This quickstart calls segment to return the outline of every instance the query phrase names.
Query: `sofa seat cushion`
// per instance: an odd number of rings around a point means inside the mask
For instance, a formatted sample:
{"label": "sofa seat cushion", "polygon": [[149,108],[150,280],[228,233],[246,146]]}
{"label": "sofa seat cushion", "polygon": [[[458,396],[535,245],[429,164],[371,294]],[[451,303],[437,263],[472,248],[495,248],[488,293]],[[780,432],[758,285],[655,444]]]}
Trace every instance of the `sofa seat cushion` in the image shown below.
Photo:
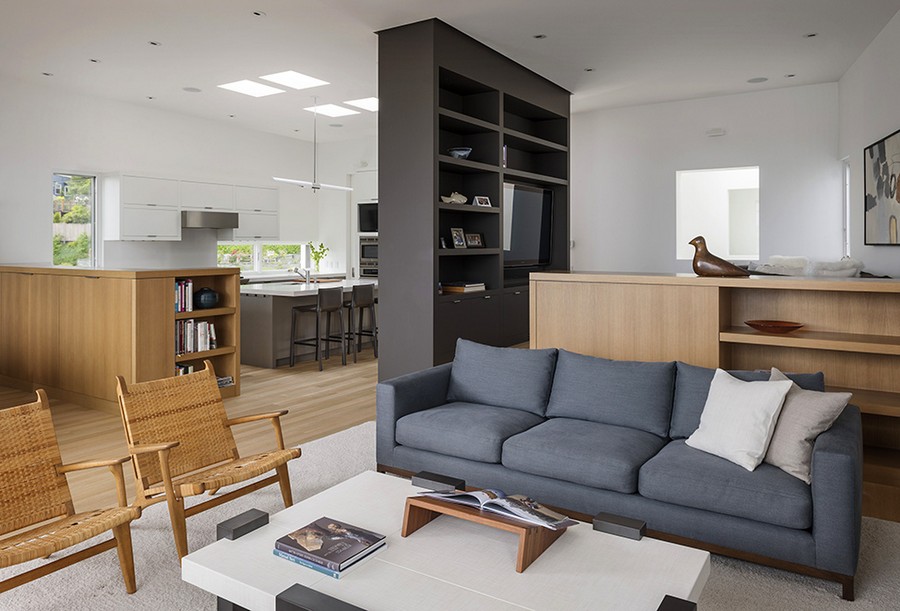
{"label": "sofa seat cushion", "polygon": [[642,362],[613,360],[577,354],[560,349],[558,357],[546,416],[572,418],[638,429],[663,437],[667,437],[671,415],[675,380],[675,362]]}
{"label": "sofa seat cushion", "polygon": [[542,422],[543,418],[527,411],[460,402],[456,402],[410,414],[399,419],[396,424],[396,440],[400,445],[476,461],[492,463],[500,463],[502,445],[505,440]]}
{"label": "sofa seat cushion", "polygon": [[509,438],[503,445],[502,464],[506,467],[518,471],[567,481],[583,485],[625,493],[636,493],[638,473],[641,466],[665,445],[665,440],[650,433],[625,427],[568,418],[552,418],[541,424]]}
{"label": "sofa seat cushion", "polygon": [[638,490],[642,496],[664,502],[716,512],[795,529],[809,529],[812,522],[812,504],[810,487],[800,480],[771,465],[763,464],[751,472],[729,461],[687,446],[683,439],[671,442],[640,468]]}

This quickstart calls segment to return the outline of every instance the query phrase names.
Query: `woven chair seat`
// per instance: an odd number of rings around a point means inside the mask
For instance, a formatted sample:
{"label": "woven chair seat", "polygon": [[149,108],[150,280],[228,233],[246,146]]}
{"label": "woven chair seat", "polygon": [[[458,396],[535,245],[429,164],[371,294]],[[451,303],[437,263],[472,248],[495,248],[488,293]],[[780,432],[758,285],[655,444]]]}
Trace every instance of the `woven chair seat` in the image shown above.
{"label": "woven chair seat", "polygon": [[140,517],[141,512],[138,507],[118,507],[104,510],[99,510],[71,515],[0,541],[0,568],[4,568],[46,556],[96,536]]}
{"label": "woven chair seat", "polygon": [[[244,481],[263,474],[291,460],[300,456],[300,450],[296,448],[282,450],[275,450],[242,458],[193,473],[174,479],[173,483],[182,497],[198,495],[208,490],[213,490]],[[160,484],[146,491],[151,495],[164,492],[164,485]]]}

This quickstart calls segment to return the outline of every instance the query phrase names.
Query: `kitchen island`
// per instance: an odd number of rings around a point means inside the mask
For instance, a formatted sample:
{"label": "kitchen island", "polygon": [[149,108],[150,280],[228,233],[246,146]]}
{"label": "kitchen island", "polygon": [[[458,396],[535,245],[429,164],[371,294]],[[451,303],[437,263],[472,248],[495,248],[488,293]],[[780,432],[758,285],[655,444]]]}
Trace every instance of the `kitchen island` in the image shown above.
{"label": "kitchen island", "polygon": [[[317,282],[308,282],[298,279],[294,281],[244,284],[240,288],[241,300],[241,363],[261,367],[272,368],[289,363],[290,343],[291,308],[297,305],[315,304],[319,287],[325,288],[342,287],[347,300],[354,285],[374,284],[377,292],[377,280],[371,279],[333,280],[321,280]],[[300,322],[298,337],[311,337],[315,335],[314,320],[312,316],[304,316]],[[309,346],[297,346],[298,358],[314,358],[314,348]],[[332,354],[337,348],[339,356],[339,348],[332,344]],[[334,333],[338,332],[335,322],[332,329]]]}

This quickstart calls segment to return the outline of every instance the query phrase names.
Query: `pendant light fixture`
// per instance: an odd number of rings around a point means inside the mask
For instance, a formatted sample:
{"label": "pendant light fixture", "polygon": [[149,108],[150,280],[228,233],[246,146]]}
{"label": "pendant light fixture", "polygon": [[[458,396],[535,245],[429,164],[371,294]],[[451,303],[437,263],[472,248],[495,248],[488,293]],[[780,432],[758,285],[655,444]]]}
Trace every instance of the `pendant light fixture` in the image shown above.
{"label": "pendant light fixture", "polygon": [[317,97],[313,97],[314,103],[313,109],[314,115],[313,164],[313,176],[311,181],[277,177],[273,177],[273,180],[280,182],[297,185],[301,187],[310,187],[315,193],[322,188],[344,191],[353,191],[352,187],[349,187],[318,182],[317,175],[317,160],[318,156],[317,145],[317,124],[318,108]]}

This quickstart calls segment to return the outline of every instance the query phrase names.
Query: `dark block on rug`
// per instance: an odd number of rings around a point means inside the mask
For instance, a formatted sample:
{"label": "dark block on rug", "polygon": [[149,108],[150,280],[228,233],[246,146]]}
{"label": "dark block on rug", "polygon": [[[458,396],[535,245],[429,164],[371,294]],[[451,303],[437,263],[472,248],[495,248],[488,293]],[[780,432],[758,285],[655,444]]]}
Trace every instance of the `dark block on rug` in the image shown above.
{"label": "dark block on rug", "polygon": [[251,509],[217,524],[217,540],[224,539],[234,540],[269,523],[269,514],[257,509]]}
{"label": "dark block on rug", "polygon": [[593,519],[593,529],[603,532],[636,540],[640,540],[644,536],[646,529],[646,524],[644,521],[606,513],[598,513]]}
{"label": "dark block on rug", "polygon": [[295,584],[276,596],[275,611],[366,611],[361,608],[332,597],[299,584]]}
{"label": "dark block on rug", "polygon": [[217,597],[217,602],[216,611],[249,611],[249,610],[220,597]]}
{"label": "dark block on rug", "polygon": [[669,595],[665,595],[657,610],[658,611],[696,611],[698,607],[696,603]]}
{"label": "dark block on rug", "polygon": [[412,476],[411,481],[412,485],[439,492],[458,490],[465,490],[465,480],[444,475],[423,471]]}

